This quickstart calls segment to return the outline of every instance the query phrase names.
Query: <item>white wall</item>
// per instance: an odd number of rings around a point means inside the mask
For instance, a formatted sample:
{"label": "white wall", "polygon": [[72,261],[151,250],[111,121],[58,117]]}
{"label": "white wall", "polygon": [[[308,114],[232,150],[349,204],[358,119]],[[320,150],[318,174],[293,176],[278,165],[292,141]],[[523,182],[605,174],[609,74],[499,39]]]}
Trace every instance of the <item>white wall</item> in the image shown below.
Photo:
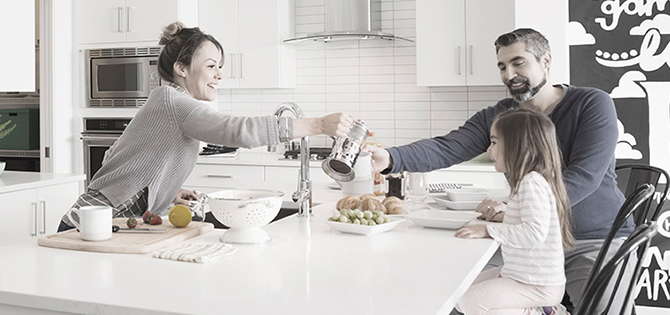
{"label": "white wall", "polygon": [[82,159],[75,158],[76,146],[81,144],[78,136],[80,132],[74,120],[74,113],[73,98],[81,91],[73,84],[75,64],[73,62],[73,27],[72,0],[61,0],[54,2],[47,0],[41,0],[40,12],[44,23],[40,39],[43,73],[42,77],[53,76],[51,82],[47,85],[46,80],[41,78],[41,103],[50,103],[50,106],[41,105],[42,128],[49,128],[52,134],[48,137],[42,135],[41,146],[50,146],[50,159],[43,159],[41,169],[45,172],[70,173],[82,173],[83,168],[76,164]]}
{"label": "white wall", "polygon": [[[367,126],[376,133],[375,137],[386,146],[402,145],[423,138],[444,134],[461,125],[464,121],[481,108],[495,104],[497,100],[507,96],[504,86],[476,87],[448,87],[432,88],[416,86],[416,54],[415,43],[400,41],[355,41],[332,43],[305,42],[297,45],[297,85],[295,89],[219,90],[219,111],[242,115],[270,115],[276,106],[283,101],[293,101],[301,107],[309,118],[335,112],[344,112],[364,120]],[[382,31],[415,40],[415,0],[382,0]],[[324,0],[296,0],[296,36],[324,31]],[[322,137],[310,137],[314,146],[330,146],[330,140]],[[219,39],[226,48],[225,39]]]}

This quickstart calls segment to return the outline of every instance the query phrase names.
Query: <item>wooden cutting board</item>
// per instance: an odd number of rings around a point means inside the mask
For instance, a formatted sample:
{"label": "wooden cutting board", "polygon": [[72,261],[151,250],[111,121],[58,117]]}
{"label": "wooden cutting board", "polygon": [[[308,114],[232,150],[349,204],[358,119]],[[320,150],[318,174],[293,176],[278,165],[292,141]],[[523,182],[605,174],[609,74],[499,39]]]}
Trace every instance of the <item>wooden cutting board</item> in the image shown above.
{"label": "wooden cutting board", "polygon": [[[174,227],[169,221],[164,221],[162,225],[152,225],[141,223],[137,224],[137,228],[165,229],[165,231],[155,232],[139,232],[141,231],[130,232],[120,231],[112,234],[112,238],[105,241],[85,241],[80,238],[79,233],[76,229],[70,230],[39,238],[37,243],[41,246],[73,250],[96,252],[142,254],[149,253],[208,232],[214,229],[213,223],[205,222],[191,222],[187,227],[181,228]],[[127,219],[123,218],[115,218],[112,223],[121,227],[127,227],[125,223]]]}

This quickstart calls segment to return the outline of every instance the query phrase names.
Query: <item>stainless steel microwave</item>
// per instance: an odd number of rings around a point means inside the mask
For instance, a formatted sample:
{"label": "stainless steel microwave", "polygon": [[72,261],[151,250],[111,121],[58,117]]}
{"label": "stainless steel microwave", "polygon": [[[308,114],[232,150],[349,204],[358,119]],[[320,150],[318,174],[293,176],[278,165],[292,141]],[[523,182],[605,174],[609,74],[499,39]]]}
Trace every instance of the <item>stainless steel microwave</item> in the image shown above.
{"label": "stainless steel microwave", "polygon": [[119,48],[89,49],[85,51],[87,107],[138,107],[143,105],[152,90],[161,85],[161,80],[158,70],[158,58],[161,47],[138,47],[136,48]]}

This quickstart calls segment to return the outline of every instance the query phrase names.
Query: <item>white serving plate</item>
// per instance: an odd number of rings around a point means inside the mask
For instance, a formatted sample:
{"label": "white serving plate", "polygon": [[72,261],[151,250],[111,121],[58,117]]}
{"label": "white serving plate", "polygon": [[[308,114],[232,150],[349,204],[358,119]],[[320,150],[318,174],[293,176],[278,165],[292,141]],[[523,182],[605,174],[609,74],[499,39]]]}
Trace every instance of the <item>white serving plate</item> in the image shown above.
{"label": "white serving plate", "polygon": [[488,190],[479,188],[463,188],[459,189],[451,190],[446,190],[447,195],[451,201],[466,202],[480,202],[488,196]]}
{"label": "white serving plate", "polygon": [[333,229],[341,232],[348,233],[366,235],[372,235],[382,233],[388,231],[392,229],[405,220],[404,218],[394,217],[389,217],[389,223],[380,224],[373,226],[364,225],[348,223],[344,223],[333,221],[326,221],[326,224],[330,226]]}
{"label": "white serving plate", "polygon": [[454,229],[458,229],[462,227],[473,219],[479,216],[479,213],[473,212],[463,212],[439,210],[419,210],[410,213],[404,217],[411,220],[418,225],[431,228]]}
{"label": "white serving plate", "polygon": [[482,201],[455,201],[451,200],[445,193],[441,195],[433,195],[432,197],[439,205],[455,210],[475,210]]}

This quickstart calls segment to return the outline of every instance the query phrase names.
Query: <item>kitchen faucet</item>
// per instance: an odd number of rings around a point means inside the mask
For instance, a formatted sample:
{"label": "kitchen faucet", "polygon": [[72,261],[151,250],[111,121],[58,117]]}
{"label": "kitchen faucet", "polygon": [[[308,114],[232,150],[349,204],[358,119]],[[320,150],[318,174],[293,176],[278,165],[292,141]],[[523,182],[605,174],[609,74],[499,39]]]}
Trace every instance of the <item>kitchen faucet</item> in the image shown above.
{"label": "kitchen faucet", "polygon": [[[301,137],[300,152],[300,170],[297,190],[292,195],[292,200],[298,204],[298,216],[303,217],[308,217],[312,215],[312,183],[310,179],[309,164],[310,151],[309,144],[309,136]],[[274,110],[274,115],[278,117],[282,115],[284,111],[289,111],[298,119],[304,118],[304,114],[301,108],[297,104],[290,102],[283,102]],[[276,151],[276,146],[269,146],[267,151],[272,152]]]}

